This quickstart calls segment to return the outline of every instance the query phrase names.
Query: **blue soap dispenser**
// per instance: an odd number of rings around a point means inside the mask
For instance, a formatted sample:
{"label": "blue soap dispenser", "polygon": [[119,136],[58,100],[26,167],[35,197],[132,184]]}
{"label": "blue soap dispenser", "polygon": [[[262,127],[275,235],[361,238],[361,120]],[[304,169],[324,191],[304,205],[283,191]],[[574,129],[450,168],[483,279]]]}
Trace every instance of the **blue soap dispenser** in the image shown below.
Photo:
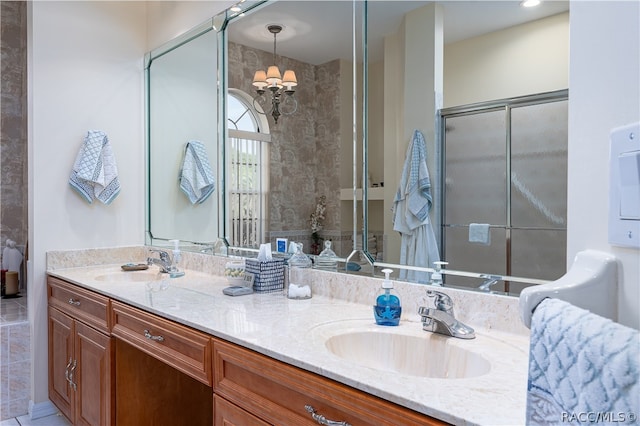
{"label": "blue soap dispenser", "polygon": [[374,309],[374,315],[377,325],[394,326],[398,326],[400,319],[402,310],[400,300],[393,290],[393,283],[390,279],[389,276],[392,271],[391,269],[383,269],[382,272],[386,275],[382,285],[382,293],[377,297]]}

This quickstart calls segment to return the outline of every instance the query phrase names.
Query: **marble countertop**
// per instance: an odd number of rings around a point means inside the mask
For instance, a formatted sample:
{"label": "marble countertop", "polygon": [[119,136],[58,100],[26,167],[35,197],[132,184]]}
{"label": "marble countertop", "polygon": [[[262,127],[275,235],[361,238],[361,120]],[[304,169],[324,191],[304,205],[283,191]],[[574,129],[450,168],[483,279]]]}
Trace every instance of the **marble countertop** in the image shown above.
{"label": "marble countertop", "polygon": [[[528,337],[470,325],[475,328],[477,337],[471,340],[449,338],[423,331],[419,322],[403,320],[399,327],[383,327],[375,325],[371,306],[315,295],[309,300],[289,300],[282,293],[256,294],[234,297],[223,295],[222,289],[228,285],[224,277],[188,270],[184,277],[154,281],[135,281],[130,274],[124,282],[116,277],[139,272],[122,273],[119,265],[101,265],[97,266],[50,270],[49,274],[147,311],[256,351],[287,363],[335,380],[425,414],[456,425],[517,425],[525,423],[525,412],[528,359]],[[466,349],[485,359],[490,367],[489,373],[467,378],[434,378],[411,374],[385,372],[379,369],[362,365],[361,360],[349,360],[334,354],[327,347],[326,342],[330,337],[354,331],[362,332],[403,334],[427,340],[434,339],[449,347]],[[444,356],[417,352],[415,360],[408,356],[407,364],[429,364]],[[151,267],[145,274],[158,270]]]}

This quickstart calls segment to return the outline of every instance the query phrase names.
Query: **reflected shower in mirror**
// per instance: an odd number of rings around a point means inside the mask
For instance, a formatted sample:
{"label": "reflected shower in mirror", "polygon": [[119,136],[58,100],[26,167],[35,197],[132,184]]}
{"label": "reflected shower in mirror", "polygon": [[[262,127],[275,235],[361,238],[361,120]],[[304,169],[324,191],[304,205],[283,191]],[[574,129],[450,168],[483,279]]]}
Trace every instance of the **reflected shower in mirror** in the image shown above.
{"label": "reflected shower in mirror", "polygon": [[[538,96],[531,96],[467,108],[443,109],[443,200],[444,216],[442,228],[443,257],[452,269],[480,271],[492,275],[520,276],[551,280],[559,278],[566,271],[566,191],[568,120],[567,90]],[[520,292],[518,285],[503,281],[492,284],[491,290]],[[455,282],[461,286],[466,280],[456,277]],[[477,285],[477,281],[469,281],[469,285]],[[539,129],[540,123],[544,123],[544,130]]]}
{"label": "reflected shower in mirror", "polygon": [[[537,279],[556,279],[565,272],[565,224],[560,223],[566,212],[566,173],[562,172],[566,159],[566,101],[561,104],[565,114],[551,113],[555,120],[549,121],[544,113],[521,121],[516,110],[508,119],[504,117],[507,106],[496,106],[499,99],[509,100],[542,93],[563,91],[568,85],[568,3],[556,3],[535,21],[529,22],[515,2],[462,2],[427,3],[413,10],[390,32],[384,34],[383,56],[370,55],[367,67],[367,169],[368,177],[367,230],[370,238],[383,233],[384,250],[370,253],[380,264],[400,264],[401,238],[393,229],[392,208],[410,141],[415,130],[420,130],[427,140],[427,162],[432,185],[433,205],[430,216],[440,247],[440,256],[454,270],[481,272],[485,276],[509,274]],[[478,119],[480,128],[492,144],[485,150],[475,131],[469,132],[458,145],[458,161],[469,180],[457,180],[452,188],[448,159],[450,154],[449,135],[433,117],[443,117],[446,111],[464,110],[473,111],[493,103],[493,108]],[[490,27],[473,34],[451,33],[454,19],[475,16],[468,29],[473,32],[475,20],[491,10],[497,22],[507,14],[523,14],[509,25]],[[486,246],[468,242],[470,223],[486,226],[493,239]],[[369,40],[379,36],[372,22],[387,14],[377,2],[371,2],[368,12]],[[446,284],[477,288],[484,282],[476,278],[453,277]],[[519,292],[520,288],[500,279],[490,290]],[[473,160],[473,156],[496,158],[495,165]],[[465,215],[452,227],[447,215]],[[554,215],[556,222],[544,222],[542,211]],[[480,190],[485,186],[491,195],[491,204]],[[521,105],[520,111],[541,112]],[[559,144],[552,149],[547,147],[551,142]],[[446,120],[463,120],[457,116]],[[497,120],[488,120],[493,113]]]}

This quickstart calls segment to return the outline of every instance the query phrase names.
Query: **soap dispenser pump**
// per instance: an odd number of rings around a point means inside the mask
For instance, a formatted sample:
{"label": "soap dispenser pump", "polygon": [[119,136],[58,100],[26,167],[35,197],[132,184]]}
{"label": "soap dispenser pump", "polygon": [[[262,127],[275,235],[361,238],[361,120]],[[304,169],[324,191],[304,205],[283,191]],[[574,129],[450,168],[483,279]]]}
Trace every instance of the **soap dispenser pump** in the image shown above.
{"label": "soap dispenser pump", "polygon": [[431,278],[430,284],[436,286],[443,286],[443,282],[441,270],[444,269],[444,266],[448,265],[448,262],[440,261],[436,261],[434,262],[433,262],[435,266],[435,272],[432,273]]}
{"label": "soap dispenser pump", "polygon": [[382,285],[382,291],[376,299],[376,303],[374,307],[374,315],[377,325],[393,326],[397,326],[399,323],[402,310],[400,300],[393,289],[393,283],[390,279],[391,269],[383,269],[382,272],[386,275]]}

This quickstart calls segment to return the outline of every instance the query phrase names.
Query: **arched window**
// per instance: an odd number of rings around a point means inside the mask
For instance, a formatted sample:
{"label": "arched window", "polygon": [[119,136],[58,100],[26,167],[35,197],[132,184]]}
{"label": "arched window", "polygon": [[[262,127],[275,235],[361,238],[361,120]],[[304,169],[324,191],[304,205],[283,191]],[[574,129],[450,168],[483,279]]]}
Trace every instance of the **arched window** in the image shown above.
{"label": "arched window", "polygon": [[227,168],[227,224],[229,243],[233,246],[258,248],[261,243],[267,240],[267,198],[269,170],[269,147],[270,137],[268,123],[265,116],[259,113],[254,109],[251,96],[237,89],[229,89],[227,97],[228,139],[226,148]]}

